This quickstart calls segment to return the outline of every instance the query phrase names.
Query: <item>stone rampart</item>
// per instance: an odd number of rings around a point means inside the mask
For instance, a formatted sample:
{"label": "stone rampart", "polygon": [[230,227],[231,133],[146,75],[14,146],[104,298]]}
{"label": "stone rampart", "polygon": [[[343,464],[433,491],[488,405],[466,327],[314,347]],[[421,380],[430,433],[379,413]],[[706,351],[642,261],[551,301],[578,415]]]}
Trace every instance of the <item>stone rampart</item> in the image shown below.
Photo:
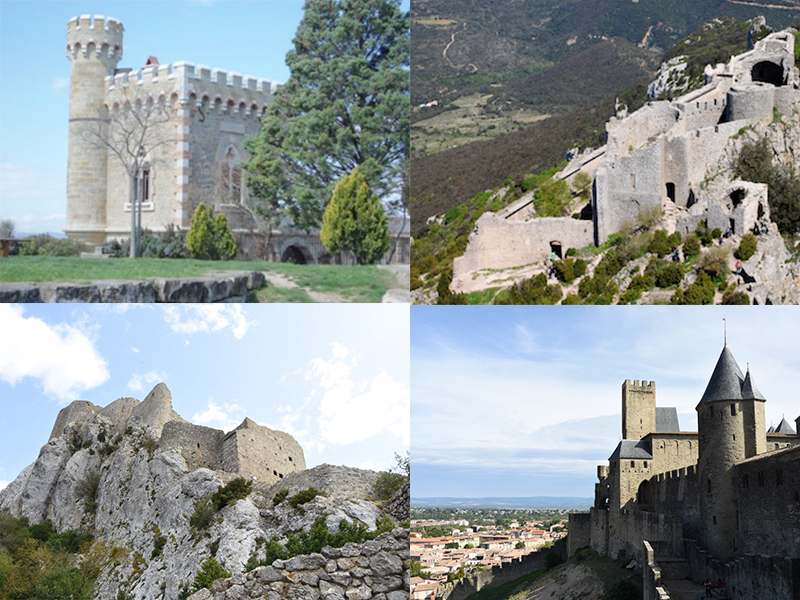
{"label": "stone rampart", "polygon": [[580,549],[591,545],[592,521],[592,515],[589,513],[570,513],[569,518],[568,537],[567,535],[568,556],[571,557]]}
{"label": "stone rampart", "polygon": [[551,548],[526,555],[517,560],[499,565],[487,570],[480,571],[457,581],[445,584],[439,587],[436,594],[438,600],[464,600],[469,596],[484,588],[498,586],[534,572],[545,568],[545,556],[547,552],[554,551],[565,559],[567,549],[565,543],[559,542]]}
{"label": "stone rampart", "polygon": [[650,492],[649,505],[654,512],[682,520],[683,525],[683,535],[690,537],[700,536],[699,487],[695,467],[692,466],[659,474],[651,479],[648,483],[651,487]]}
{"label": "stone rampart", "polygon": [[635,510],[623,510],[609,514],[609,531],[608,556],[615,557],[622,553],[629,557],[635,557],[642,565],[644,561],[642,540],[647,540],[651,542],[667,542],[673,553],[678,554],[680,541],[683,537],[682,523],[680,519],[666,515]]}
{"label": "stone rampart", "polygon": [[642,543],[644,548],[643,552],[645,557],[643,572],[643,600],[670,600],[670,596],[662,586],[661,577],[661,570],[655,560],[655,553],[653,548],[646,540]]}
{"label": "stone rampart", "polygon": [[222,440],[225,435],[222,431],[182,421],[169,421],[164,425],[159,443],[160,447],[166,449],[176,449],[180,451],[190,470],[201,468],[216,470],[222,470]]}
{"label": "stone rampart", "polygon": [[60,283],[0,283],[0,303],[16,302],[37,303],[45,302],[114,303],[122,302],[129,303],[147,302],[153,303],[246,302],[248,293],[260,289],[265,283],[264,275],[258,271],[247,274],[234,273],[209,277],[174,279],[157,279],[153,281],[104,281],[88,284]]}
{"label": "stone rampart", "polygon": [[409,534],[407,530],[395,529],[361,545],[350,543],[341,548],[324,547],[319,554],[297,556],[285,561],[277,560],[270,566],[259,567],[247,573],[239,573],[228,579],[221,579],[214,582],[210,589],[203,589],[191,596],[191,600],[240,600],[244,598],[285,598],[301,600],[408,600],[410,589],[410,567]]}

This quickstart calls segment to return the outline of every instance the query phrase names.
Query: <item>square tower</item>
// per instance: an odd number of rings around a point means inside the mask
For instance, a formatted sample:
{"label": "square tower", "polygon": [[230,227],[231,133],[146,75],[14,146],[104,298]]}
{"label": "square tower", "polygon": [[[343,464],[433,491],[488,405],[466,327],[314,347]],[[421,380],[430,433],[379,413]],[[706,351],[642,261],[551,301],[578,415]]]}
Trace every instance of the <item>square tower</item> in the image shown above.
{"label": "square tower", "polygon": [[640,440],[648,434],[656,431],[656,386],[655,381],[636,381],[625,380],[622,386],[622,439],[629,440]]}

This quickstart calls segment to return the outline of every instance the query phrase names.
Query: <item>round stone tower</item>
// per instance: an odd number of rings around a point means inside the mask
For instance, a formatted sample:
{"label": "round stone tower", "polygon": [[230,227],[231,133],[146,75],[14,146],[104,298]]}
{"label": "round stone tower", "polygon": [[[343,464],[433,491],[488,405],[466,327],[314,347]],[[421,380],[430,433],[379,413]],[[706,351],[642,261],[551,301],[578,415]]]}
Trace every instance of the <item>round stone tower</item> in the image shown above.
{"label": "round stone tower", "polygon": [[70,86],[66,232],[70,237],[100,246],[105,240],[107,187],[107,149],[97,142],[97,135],[103,136],[107,131],[105,116],[106,77],[113,74],[122,54],[123,26],[121,22],[111,17],[82,15],[71,19],[67,25],[67,58],[72,62]]}
{"label": "round stone tower", "polygon": [[704,394],[696,409],[698,413],[699,453],[698,467],[701,528],[703,542],[707,550],[718,559],[726,561],[735,553],[738,516],[736,496],[735,464],[766,450],[766,435],[764,411],[764,398],[753,383],[749,372],[744,376],[726,344],[723,350]]}

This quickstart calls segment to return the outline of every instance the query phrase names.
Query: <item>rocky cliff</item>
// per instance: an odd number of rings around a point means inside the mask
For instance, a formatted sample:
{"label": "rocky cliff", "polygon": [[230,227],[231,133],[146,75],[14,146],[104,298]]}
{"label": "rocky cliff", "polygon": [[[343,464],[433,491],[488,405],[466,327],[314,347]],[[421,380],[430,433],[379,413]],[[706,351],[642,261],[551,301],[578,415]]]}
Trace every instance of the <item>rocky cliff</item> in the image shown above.
{"label": "rocky cliff", "polygon": [[[103,573],[96,588],[98,598],[115,598],[120,592],[137,599],[176,598],[182,585],[191,582],[201,563],[213,554],[222,566],[233,573],[241,573],[250,557],[263,558],[263,541],[275,538],[280,540],[295,532],[309,531],[317,516],[325,516],[330,531],[337,531],[341,519],[363,524],[374,530],[377,519],[384,515],[381,505],[370,500],[377,472],[326,465],[287,474],[274,485],[260,480],[246,498],[220,509],[204,532],[194,531],[188,524],[197,500],[208,496],[236,477],[238,473],[203,467],[189,468],[193,461],[186,449],[159,443],[165,424],[182,420],[172,409],[170,392],[164,384],[158,384],[142,403],[132,398],[119,399],[103,409],[86,402],[76,402],[60,412],[50,440],[43,446],[37,459],[0,493],[0,510],[7,509],[15,516],[27,516],[32,524],[49,518],[58,532],[69,529],[89,531],[99,540],[128,550],[130,559]],[[289,496],[312,486],[323,493],[298,509],[285,500],[273,506],[274,495],[284,489]]]}

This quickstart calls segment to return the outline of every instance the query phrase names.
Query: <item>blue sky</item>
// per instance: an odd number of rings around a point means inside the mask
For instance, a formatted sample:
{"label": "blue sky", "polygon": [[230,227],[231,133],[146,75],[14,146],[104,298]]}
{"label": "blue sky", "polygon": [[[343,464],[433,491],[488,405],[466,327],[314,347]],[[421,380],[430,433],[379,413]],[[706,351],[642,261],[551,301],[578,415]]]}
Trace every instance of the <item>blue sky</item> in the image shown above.
{"label": "blue sky", "polygon": [[412,405],[412,497],[563,496],[593,497],[597,464],[605,464],[621,436],[621,385],[625,379],[656,380],[657,406],[677,406],[682,430],[696,431],[696,408],[723,348],[723,315],[727,319],[728,345],[743,372],[749,363],[753,380],[766,398],[766,424],[778,424],[783,416],[793,425],[800,412],[797,393],[800,347],[800,307],[427,307],[412,307],[411,339]]}
{"label": "blue sky", "polygon": [[304,449],[307,467],[328,463],[381,470],[395,466],[394,453],[403,454],[409,449],[409,307],[405,305],[217,305],[0,305],[0,329],[4,341],[0,346],[0,488],[11,482],[24,467],[33,462],[48,439],[59,410],[73,400],[82,398],[102,407],[123,396],[142,400],[158,382],[164,381],[171,391],[173,407],[187,421],[226,430],[236,427],[246,416],[257,422],[294,435]]}
{"label": "blue sky", "polygon": [[285,82],[290,76],[284,60],[302,16],[302,0],[206,0],[124,1],[109,2],[92,0],[70,1],[2,0],[0,4],[0,218],[12,218],[21,232],[62,231],[65,222],[67,138],[70,64],[65,55],[67,22],[74,16],[85,14],[113,16],[122,21],[125,29],[121,67],[141,68],[149,55],[156,55],[162,64],[183,60],[279,82]]}

